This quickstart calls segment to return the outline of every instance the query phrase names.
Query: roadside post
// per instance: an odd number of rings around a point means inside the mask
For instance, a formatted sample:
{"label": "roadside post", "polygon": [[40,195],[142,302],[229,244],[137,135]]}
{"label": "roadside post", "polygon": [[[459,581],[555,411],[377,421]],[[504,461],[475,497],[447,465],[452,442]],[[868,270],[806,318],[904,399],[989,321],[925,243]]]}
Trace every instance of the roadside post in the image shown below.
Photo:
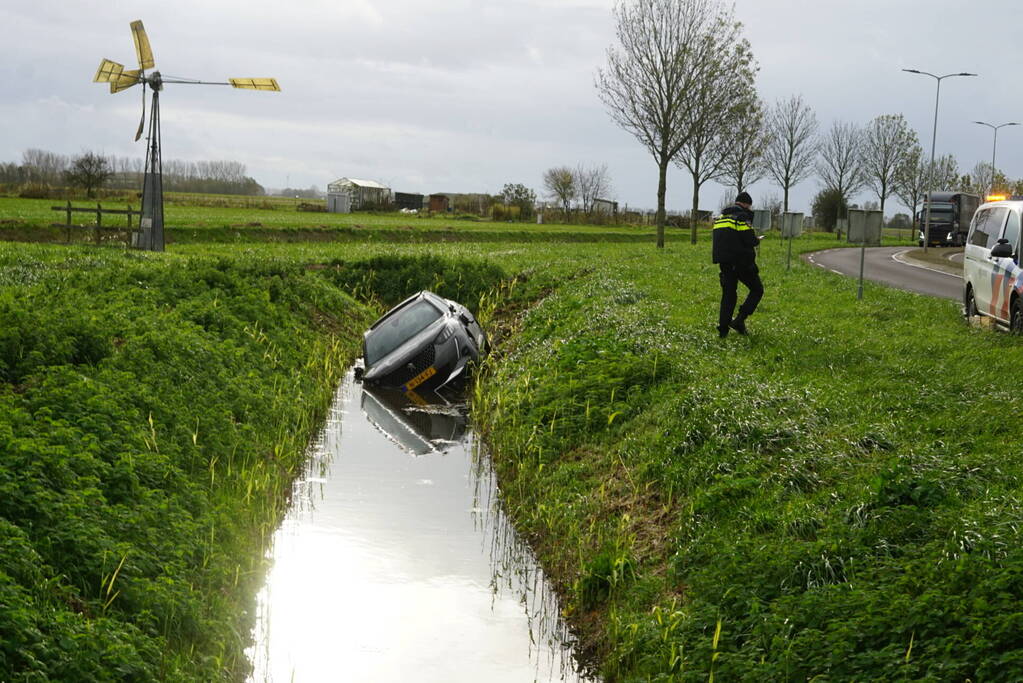
{"label": "roadside post", "polygon": [[880,246],[881,238],[882,216],[880,211],[852,209],[848,210],[848,242],[859,243],[861,247],[858,290],[857,299],[863,299],[863,289],[865,254],[865,247],[869,244],[873,246]]}
{"label": "roadside post", "polygon": [[782,215],[781,226],[782,237],[787,239],[788,243],[787,252],[787,259],[786,270],[790,270],[792,239],[801,235],[804,220],[804,214],[797,212],[786,212]]}

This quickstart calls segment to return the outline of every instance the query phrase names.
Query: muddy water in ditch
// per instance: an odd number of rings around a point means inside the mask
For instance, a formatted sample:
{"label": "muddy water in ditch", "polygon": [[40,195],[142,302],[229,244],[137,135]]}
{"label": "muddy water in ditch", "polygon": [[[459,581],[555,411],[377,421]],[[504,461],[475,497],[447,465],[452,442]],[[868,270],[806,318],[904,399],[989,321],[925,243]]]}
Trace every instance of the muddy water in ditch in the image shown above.
{"label": "muddy water in ditch", "polygon": [[400,395],[371,392],[348,375],[337,394],[328,422],[312,448],[309,467],[295,487],[292,507],[275,537],[267,582],[259,594],[255,643],[249,654],[254,667],[253,681],[457,682],[594,681],[576,672],[571,640],[560,619],[556,599],[528,548],[518,539],[500,507],[494,475],[466,422],[464,406],[452,404],[414,405]]}

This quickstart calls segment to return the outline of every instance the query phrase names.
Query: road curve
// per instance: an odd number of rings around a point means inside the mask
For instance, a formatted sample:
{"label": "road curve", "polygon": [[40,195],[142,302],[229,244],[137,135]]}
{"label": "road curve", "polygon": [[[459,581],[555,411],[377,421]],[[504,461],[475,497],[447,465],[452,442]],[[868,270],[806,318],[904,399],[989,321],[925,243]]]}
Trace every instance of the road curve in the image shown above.
{"label": "road curve", "polygon": [[[905,258],[904,254],[913,250],[909,247],[875,247],[864,249],[864,278],[897,288],[935,297],[958,300],[962,297],[962,277]],[[836,273],[859,278],[861,248],[857,247],[846,247],[810,253],[803,256],[808,262]]]}

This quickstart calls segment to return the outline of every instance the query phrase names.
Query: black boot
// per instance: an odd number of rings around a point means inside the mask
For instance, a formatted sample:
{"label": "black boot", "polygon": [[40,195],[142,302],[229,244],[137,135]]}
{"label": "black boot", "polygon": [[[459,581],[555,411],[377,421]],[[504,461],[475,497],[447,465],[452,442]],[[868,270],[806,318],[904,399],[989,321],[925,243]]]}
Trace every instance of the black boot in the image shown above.
{"label": "black boot", "polygon": [[733,329],[738,333],[742,335],[747,335],[748,333],[747,329],[744,322],[744,318],[741,316],[736,318],[729,323],[729,327]]}

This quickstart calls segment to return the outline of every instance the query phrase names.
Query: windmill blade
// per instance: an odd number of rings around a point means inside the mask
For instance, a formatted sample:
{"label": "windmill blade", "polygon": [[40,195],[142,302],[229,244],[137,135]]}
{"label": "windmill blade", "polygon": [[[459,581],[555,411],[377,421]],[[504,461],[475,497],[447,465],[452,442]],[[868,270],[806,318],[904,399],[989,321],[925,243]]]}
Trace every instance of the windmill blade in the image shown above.
{"label": "windmill blade", "polygon": [[114,82],[119,78],[124,70],[124,66],[111,60],[104,58],[101,62],[94,78],[94,82]]}
{"label": "windmill blade", "polygon": [[145,106],[146,98],[145,85],[145,81],[143,81],[142,96],[142,113],[137,131],[134,140],[137,142],[140,138],[142,134],[144,126],[145,118]]}
{"label": "windmill blade", "polygon": [[154,68],[155,63],[147,35],[141,20],[136,20],[130,24],[140,69],[143,70]]}
{"label": "windmill blade", "polygon": [[229,81],[233,88],[271,91],[280,91],[280,88],[275,78],[230,78]]}
{"label": "windmill blade", "polygon": [[140,82],[144,82],[141,77],[141,70],[127,70],[119,74],[117,78],[110,81],[110,92],[115,93],[120,92],[129,88]]}

